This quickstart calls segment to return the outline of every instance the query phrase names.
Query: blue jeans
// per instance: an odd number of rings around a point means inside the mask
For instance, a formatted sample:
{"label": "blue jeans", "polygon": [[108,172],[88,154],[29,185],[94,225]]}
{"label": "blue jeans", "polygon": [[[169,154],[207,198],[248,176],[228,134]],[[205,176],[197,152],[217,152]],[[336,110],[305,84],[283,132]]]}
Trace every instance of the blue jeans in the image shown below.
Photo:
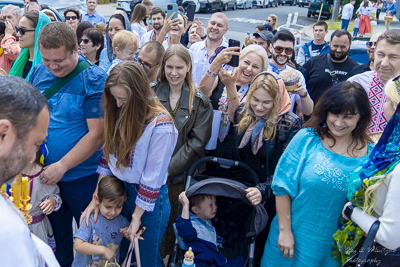
{"label": "blue jeans", "polygon": [[[167,185],[166,184],[162,186],[153,211],[144,213],[141,219],[142,225],[146,227],[146,229],[142,236],[144,240],[139,242],[139,246],[141,258],[141,263],[143,267],[162,267],[162,259],[160,255],[159,250],[161,244],[161,240],[165,233],[169,218],[171,207],[169,202]],[[126,217],[131,221],[132,215],[136,206],[135,202],[137,195],[138,187],[140,187],[136,184],[124,183],[127,190],[127,200],[121,214]],[[121,245],[120,256],[121,263],[125,257],[130,242],[124,238]]]}
{"label": "blue jeans", "polygon": [[349,25],[350,20],[342,19],[341,29],[343,29],[347,30]]}
{"label": "blue jeans", "polygon": [[60,189],[60,195],[62,199],[62,207],[56,212],[54,212],[48,216],[52,226],[56,244],[56,257],[61,266],[62,267],[71,266],[73,259],[73,239],[72,218],[74,217],[77,223],[79,224],[80,215],[83,212],[90,202],[98,181],[98,174],[94,174],[89,176],[71,181],[57,183]]}
{"label": "blue jeans", "polygon": [[353,33],[353,37],[357,37],[359,28],[354,28]]}

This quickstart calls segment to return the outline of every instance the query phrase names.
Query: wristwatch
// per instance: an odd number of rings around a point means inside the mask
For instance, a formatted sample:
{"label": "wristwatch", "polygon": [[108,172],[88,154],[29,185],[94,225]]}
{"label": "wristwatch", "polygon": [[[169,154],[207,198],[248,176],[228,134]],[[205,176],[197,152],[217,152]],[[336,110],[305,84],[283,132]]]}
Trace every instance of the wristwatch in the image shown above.
{"label": "wristwatch", "polygon": [[351,220],[351,216],[353,212],[354,208],[354,206],[352,205],[348,205],[350,206],[347,206],[344,212],[344,214],[345,214],[347,218]]}

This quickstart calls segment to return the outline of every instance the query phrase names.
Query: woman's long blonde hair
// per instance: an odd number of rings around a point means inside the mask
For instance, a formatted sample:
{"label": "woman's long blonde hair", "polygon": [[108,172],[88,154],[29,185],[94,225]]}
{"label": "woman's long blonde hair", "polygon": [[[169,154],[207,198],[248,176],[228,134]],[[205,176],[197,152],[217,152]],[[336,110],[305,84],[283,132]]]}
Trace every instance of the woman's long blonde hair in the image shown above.
{"label": "woman's long blonde hair", "polygon": [[[390,101],[393,108],[395,110],[400,101],[400,95],[398,90],[396,86],[396,82],[393,81],[393,80],[389,80],[385,86],[385,92],[386,96]],[[400,91],[400,88],[399,89]]]}
{"label": "woman's long blonde hair", "polygon": [[373,179],[380,179],[379,181],[372,185],[367,188],[364,194],[364,200],[363,209],[367,214],[371,215],[375,215],[375,211],[377,200],[377,191],[379,187],[383,184],[387,176],[387,173],[386,175],[382,175],[374,177]]}
{"label": "woman's long blonde hair", "polygon": [[269,17],[271,17],[273,21],[273,25],[271,25],[274,31],[275,29],[276,31],[278,20],[277,16],[273,14],[270,14]]}
{"label": "woman's long blonde hair", "polygon": [[256,119],[249,111],[251,108],[250,101],[256,89],[263,89],[269,93],[273,100],[273,107],[271,110],[264,118],[266,121],[264,128],[264,140],[271,140],[275,139],[277,124],[278,120],[279,98],[279,86],[275,78],[270,74],[262,74],[254,80],[250,86],[243,110],[240,115],[241,119],[237,125],[239,134],[245,132],[247,129]]}
{"label": "woman's long blonde hair", "polygon": [[189,54],[188,49],[183,46],[179,44],[176,44],[169,46],[165,53],[161,63],[160,69],[157,78],[158,83],[167,82],[169,81],[166,79],[165,70],[166,61],[171,57],[175,55],[182,59],[189,68],[189,70],[186,74],[185,80],[187,85],[189,88],[190,95],[189,96],[189,114],[191,114],[193,102],[194,101],[195,89],[192,76],[192,66],[190,52]]}
{"label": "woman's long blonde hair", "polygon": [[[102,101],[104,113],[104,138],[105,142],[103,150],[104,156],[109,163],[110,154],[117,156],[116,168],[129,167],[129,160],[131,152],[142,135],[145,128],[151,119],[158,114],[163,112],[169,114],[162,105],[153,91],[150,87],[148,79],[144,71],[140,65],[131,61],[125,61],[114,67],[107,79],[102,97]],[[119,109],[116,101],[111,93],[110,88],[115,86],[124,89],[127,94],[127,100]]]}

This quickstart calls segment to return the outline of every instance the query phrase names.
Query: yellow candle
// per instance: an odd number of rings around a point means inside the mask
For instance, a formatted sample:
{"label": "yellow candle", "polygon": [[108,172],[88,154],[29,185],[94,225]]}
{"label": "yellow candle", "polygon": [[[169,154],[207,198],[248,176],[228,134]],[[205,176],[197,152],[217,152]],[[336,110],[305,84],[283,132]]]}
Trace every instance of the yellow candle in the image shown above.
{"label": "yellow candle", "polygon": [[22,194],[22,200],[26,200],[28,198],[29,194],[29,178],[27,177],[22,177],[22,184],[21,188]]}
{"label": "yellow candle", "polygon": [[6,192],[6,184],[4,184],[1,186],[1,190],[5,192]]}
{"label": "yellow candle", "polygon": [[14,204],[18,207],[20,206],[21,200],[21,183],[18,184],[14,182],[14,183],[11,184],[13,199]]}

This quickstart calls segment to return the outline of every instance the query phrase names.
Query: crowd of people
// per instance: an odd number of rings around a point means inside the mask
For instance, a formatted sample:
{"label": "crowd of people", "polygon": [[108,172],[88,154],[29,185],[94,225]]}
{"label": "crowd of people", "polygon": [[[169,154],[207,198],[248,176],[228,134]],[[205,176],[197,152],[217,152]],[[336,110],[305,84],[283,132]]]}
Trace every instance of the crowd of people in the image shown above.
{"label": "crowd of people", "polygon": [[[343,18],[344,29],[334,31],[327,42],[328,25],[322,20],[313,25],[314,39],[301,46],[295,55],[295,37],[291,31],[277,29],[277,16],[272,14],[246,38],[244,47],[229,47],[225,34],[229,31],[229,18],[222,12],[213,13],[205,25],[199,20],[189,21],[182,7],[168,18],[165,11],[148,0],[136,5],[129,19],[125,11],[117,10],[107,21],[97,10],[97,0],[86,0],[88,9],[85,15],[74,9],[65,9],[65,22],[56,21],[56,16],[34,1],[25,0],[24,10],[10,4],[1,9],[0,92],[0,184],[11,183],[18,172],[29,178],[32,222],[28,225],[16,208],[6,197],[0,196],[0,252],[4,266],[103,266],[108,262],[122,262],[127,256],[129,244],[138,238],[142,266],[163,266],[172,256],[176,237],[183,250],[191,248],[196,266],[245,266],[248,248],[234,245],[234,258],[223,255],[221,248],[228,236],[219,236],[220,212],[241,225],[248,224],[246,208],[261,207],[269,214],[266,226],[255,239],[254,266],[340,266],[353,255],[376,220],[380,221],[375,247],[368,266],[399,266],[400,246],[399,186],[400,158],[400,30],[394,29],[372,35],[367,43],[369,63],[360,65],[348,55],[353,36],[346,30],[350,19]],[[258,175],[259,182],[249,181],[248,173],[236,168],[228,169],[210,164],[198,165],[195,175],[222,177],[245,184],[247,202],[233,207],[227,201],[205,193],[186,197],[185,186],[189,166],[205,155],[243,161]],[[368,33],[369,5],[368,0],[361,2],[360,34]],[[246,245],[246,232],[234,229],[240,240]],[[344,7],[353,15],[354,0]],[[232,58],[238,58],[238,66],[231,66]],[[78,230],[74,231],[72,220],[78,224]],[[185,258],[184,264],[189,264],[193,257]]]}

